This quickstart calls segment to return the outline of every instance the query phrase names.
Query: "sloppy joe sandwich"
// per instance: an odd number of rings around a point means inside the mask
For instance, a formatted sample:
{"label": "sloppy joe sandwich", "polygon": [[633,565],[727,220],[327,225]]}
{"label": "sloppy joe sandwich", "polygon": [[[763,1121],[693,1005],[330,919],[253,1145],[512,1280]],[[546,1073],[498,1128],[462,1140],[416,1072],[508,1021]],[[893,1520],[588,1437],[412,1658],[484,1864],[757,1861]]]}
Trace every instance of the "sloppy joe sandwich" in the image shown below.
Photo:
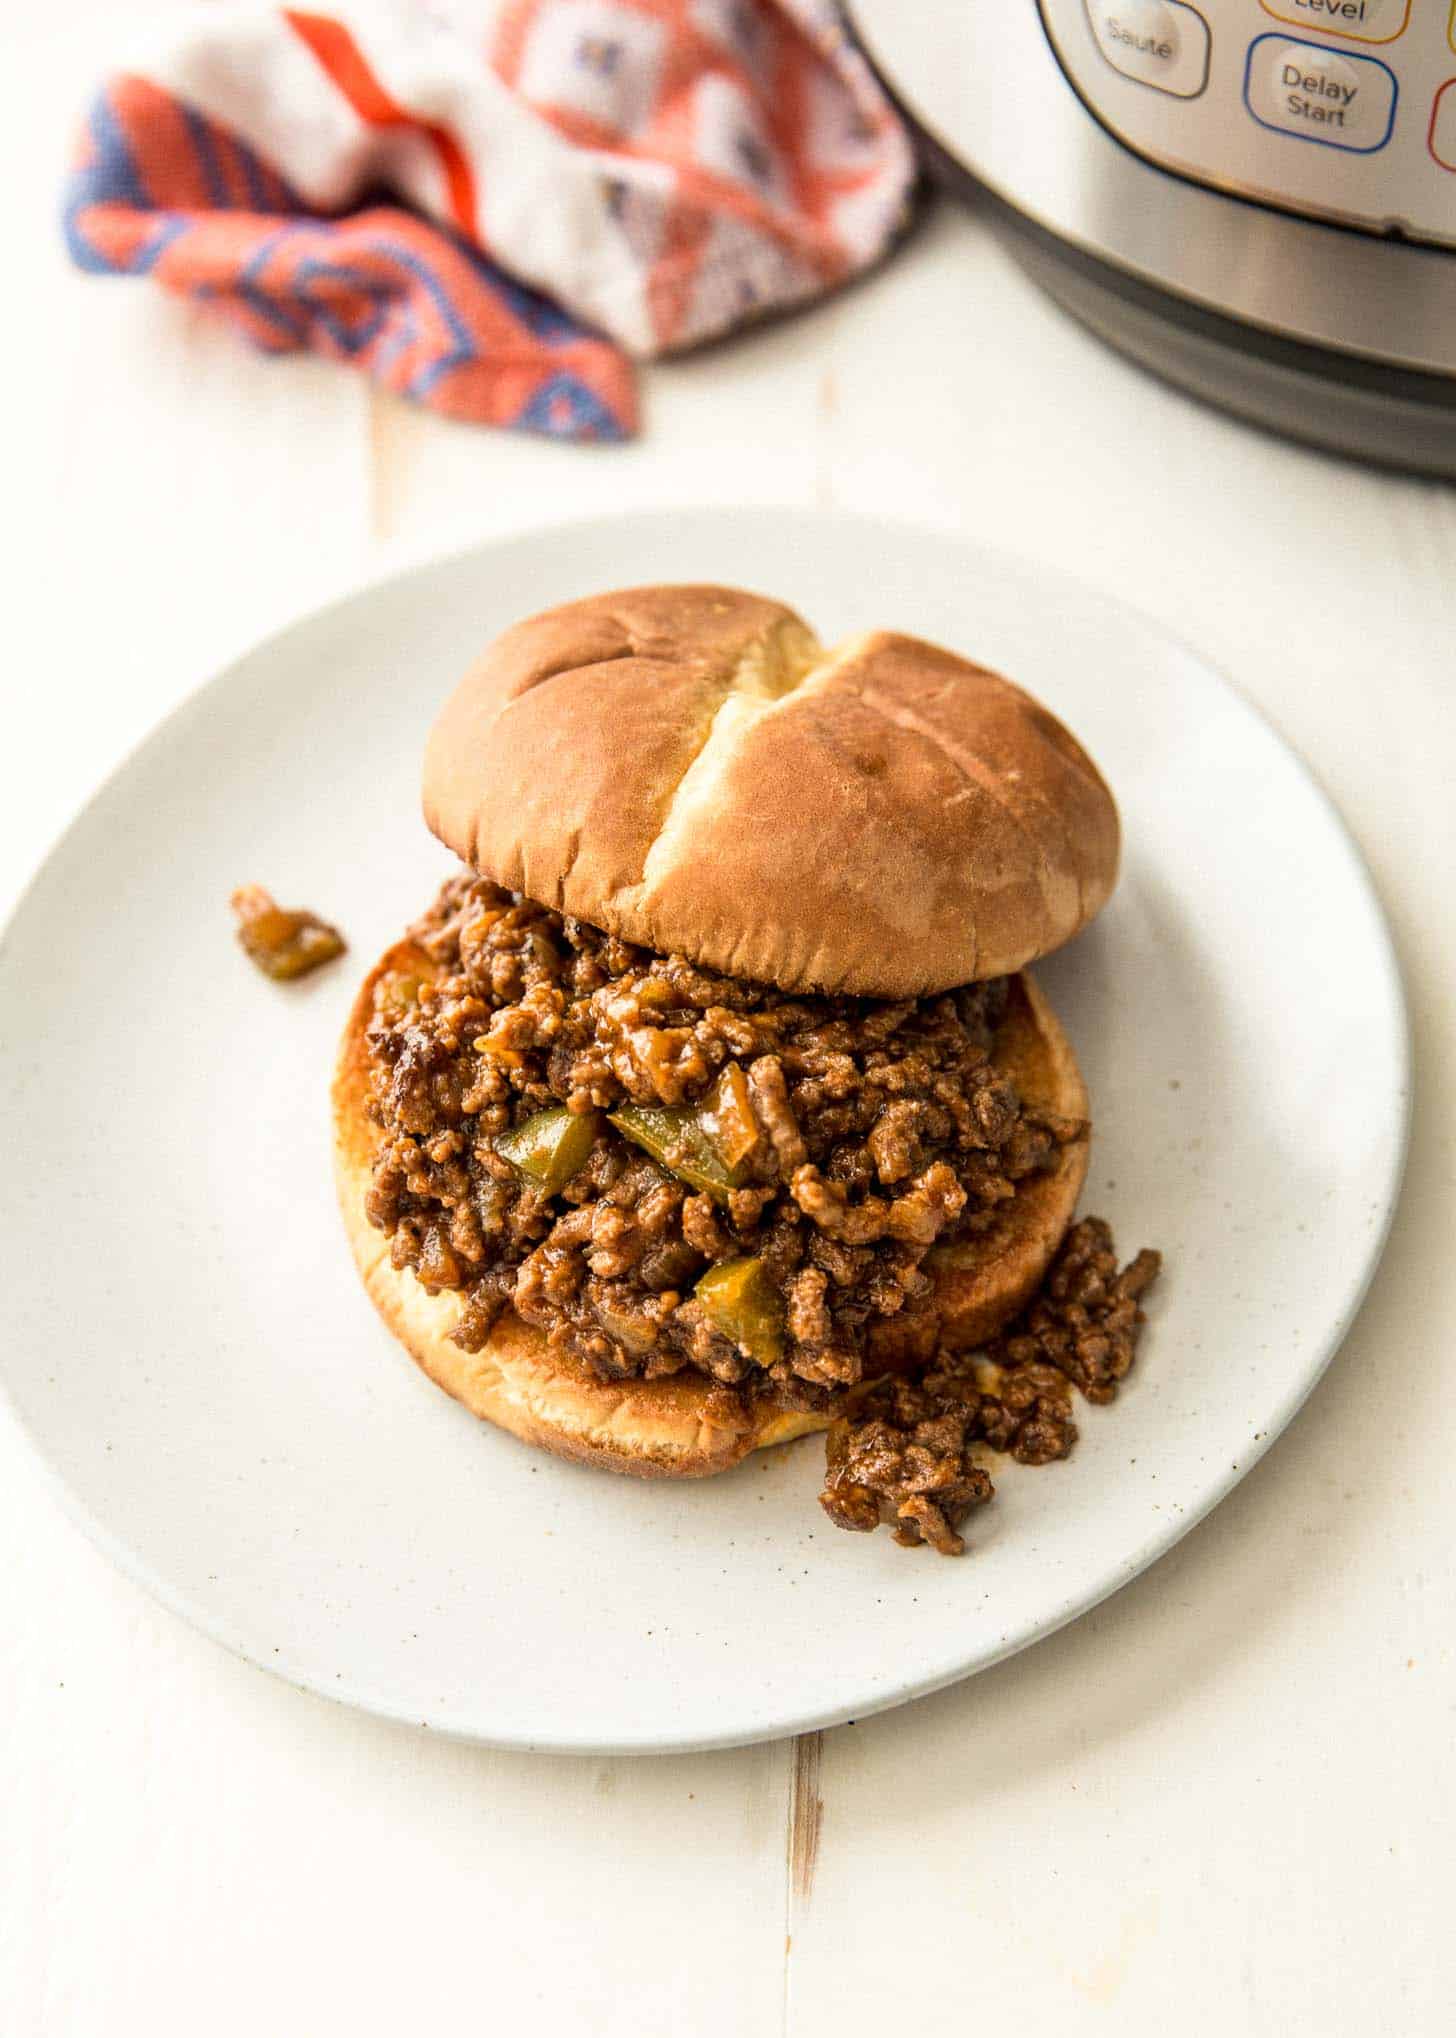
{"label": "sloppy joe sandwich", "polygon": [[934,644],[880,630],[829,649],[782,603],[732,589],[671,585],[595,596],[523,621],[494,642],[444,705],[425,747],[424,817],[462,868],[364,980],[342,1042],[335,1086],[338,1185],[348,1234],[365,1286],[388,1325],[431,1378],[470,1409],[534,1445],[603,1469],[649,1477],[700,1477],[811,1430],[831,1429],[825,1509],[846,1528],[892,1523],[900,1540],[960,1549],[959,1522],[990,1491],[989,1452],[1041,1463],[1071,1448],[1071,1387],[1106,1400],[1130,1363],[1154,1254],[1119,1272],[1105,1225],[1072,1222],[1088,1159],[1090,1107],[1072,1047],[1027,966],[1075,936],[1110,896],[1119,860],[1118,812],[1097,768],[1061,722],[1017,686]]}

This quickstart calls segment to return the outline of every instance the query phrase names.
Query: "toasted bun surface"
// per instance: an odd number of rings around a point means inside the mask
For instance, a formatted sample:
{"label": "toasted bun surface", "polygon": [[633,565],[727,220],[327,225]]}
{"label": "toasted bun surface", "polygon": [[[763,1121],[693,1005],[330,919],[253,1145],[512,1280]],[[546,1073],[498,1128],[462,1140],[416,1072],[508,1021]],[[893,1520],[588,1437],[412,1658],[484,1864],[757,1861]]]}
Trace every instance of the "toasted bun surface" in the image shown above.
{"label": "toasted bun surface", "polygon": [[731,588],[668,586],[597,596],[535,616],[496,639],[445,705],[428,740],[422,788],[426,821],[442,840],[485,877],[638,943],[790,990],[910,997],[1013,972],[1064,943],[1100,910],[1115,882],[1120,844],[1116,806],[1095,767],[1063,725],[1019,688],[950,652],[904,635],[876,631],[826,652],[791,609]]}
{"label": "toasted bun surface", "polygon": [[[697,1477],[727,1470],[755,1449],[827,1427],[829,1417],[761,1403],[745,1426],[730,1426],[708,1415],[708,1382],[690,1372],[649,1381],[602,1382],[575,1358],[551,1349],[542,1334],[507,1311],[480,1352],[468,1353],[450,1340],[463,1302],[454,1290],[430,1295],[410,1271],[391,1266],[388,1238],[369,1224],[363,1208],[378,1134],[365,1115],[368,1067],[366,1039],[377,981],[388,970],[427,976],[433,967],[421,950],[404,941],[387,952],[360,989],[342,1040],[333,1089],[336,1181],[349,1243],[367,1291],[387,1325],[432,1380],[477,1415],[558,1456],[641,1477]],[[1087,1166],[1085,1137],[1064,1147],[1058,1170],[1023,1182],[991,1230],[974,1244],[937,1254],[935,1291],[929,1305],[905,1317],[885,1319],[871,1342],[871,1372],[914,1368],[940,1344],[965,1349],[991,1337],[1034,1291],[1070,1222]],[[1026,976],[1016,980],[994,1055],[1027,1101],[1079,1119],[1086,1117],[1086,1092],[1070,1046],[1038,986]]]}

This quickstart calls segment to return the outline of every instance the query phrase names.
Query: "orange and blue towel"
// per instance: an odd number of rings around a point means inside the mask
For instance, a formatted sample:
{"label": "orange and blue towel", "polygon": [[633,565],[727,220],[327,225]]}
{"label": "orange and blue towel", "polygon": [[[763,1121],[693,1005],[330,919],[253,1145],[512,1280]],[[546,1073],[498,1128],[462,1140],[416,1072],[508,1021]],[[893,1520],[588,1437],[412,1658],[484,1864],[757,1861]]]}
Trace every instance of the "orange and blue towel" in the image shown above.
{"label": "orange and blue towel", "polygon": [[323,13],[242,5],[162,20],[93,102],[67,193],[65,227],[73,260],[92,273],[146,276],[208,307],[268,353],[310,350],[356,367],[383,386],[454,417],[575,439],[620,440],[638,426],[634,360],[690,346],[764,314],[806,302],[876,260],[905,220],[915,173],[907,136],[825,0],[360,0]]}

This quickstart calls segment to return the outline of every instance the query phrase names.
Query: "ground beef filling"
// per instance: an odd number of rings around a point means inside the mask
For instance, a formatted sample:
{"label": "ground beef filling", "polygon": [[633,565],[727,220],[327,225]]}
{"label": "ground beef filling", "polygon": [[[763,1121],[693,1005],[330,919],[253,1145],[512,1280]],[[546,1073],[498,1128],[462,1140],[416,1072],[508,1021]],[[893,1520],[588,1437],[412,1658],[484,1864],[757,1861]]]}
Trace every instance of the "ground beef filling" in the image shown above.
{"label": "ground beef filling", "polygon": [[369,1220],[391,1235],[391,1257],[430,1290],[460,1290],[466,1299],[455,1340],[477,1350],[506,1305],[604,1378],[653,1377],[693,1368],[725,1388],[814,1409],[834,1406],[861,1378],[866,1331],[927,1296],[931,1248],[976,1237],[1025,1178],[1050,1168],[1082,1125],[1027,1109],[989,1055],[1008,990],[999,980],[916,1001],[794,997],[629,945],[480,879],[452,880],[412,934],[430,969],[381,981],[371,1031],[371,1116],[382,1134],[367,1203]]}
{"label": "ground beef filling", "polygon": [[832,1423],[827,1440],[828,1480],[820,1502],[837,1526],[863,1532],[889,1522],[901,1544],[929,1543],[944,1554],[960,1554],[964,1545],[958,1529],[972,1509],[993,1497],[992,1479],[972,1454],[978,1442],[1034,1466],[1067,1456],[1078,1435],[1071,1411],[1073,1385],[1094,1402],[1110,1402],[1132,1364],[1144,1317],[1139,1301],[1160,1272],[1160,1255],[1144,1249],[1119,1273],[1111,1231],[1103,1220],[1087,1217],[1070,1230],[1038,1294],[1016,1322],[979,1353],[944,1354],[920,1380],[883,1379],[846,1396],[845,1412]]}

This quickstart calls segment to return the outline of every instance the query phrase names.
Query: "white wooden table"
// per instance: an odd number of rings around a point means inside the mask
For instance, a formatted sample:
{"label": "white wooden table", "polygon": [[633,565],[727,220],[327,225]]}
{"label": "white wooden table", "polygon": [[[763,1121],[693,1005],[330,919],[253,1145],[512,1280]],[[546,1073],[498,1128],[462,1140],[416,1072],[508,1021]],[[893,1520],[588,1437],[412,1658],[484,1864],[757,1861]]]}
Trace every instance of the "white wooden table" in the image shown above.
{"label": "white wooden table", "polygon": [[140,1595],[69,1525],[7,1420],[0,1425],[0,2031],[7,2038],[428,2032],[822,2034],[913,2025],[1066,2033],[1428,2034],[1451,2028],[1456,1577],[1456,1263],[1451,1252],[1455,1075],[1456,496],[1443,488],[1369,474],[1265,439],[1183,400],[1107,354],[1038,298],[972,219],[944,212],[883,275],[818,314],[650,375],[645,437],[628,450],[580,451],[438,423],[321,364],[263,362],[148,287],[72,277],[56,241],[53,196],[73,114],[105,48],[99,0],[4,16],[6,663],[0,761],[0,905],[5,905],[85,793],[167,707],[251,638],[390,558],[576,511],[735,498],[895,509],[1045,558],[1138,603],[1202,646],[1257,699],[1322,774],[1367,850],[1399,938],[1416,1027],[1419,1099],[1408,1188],[1382,1272],[1348,1345],[1294,1429],[1222,1508],[1149,1575],[1075,1628],[937,1699],[799,1744],[664,1761],[564,1761],[481,1752],[352,1715],[234,1662]]}

